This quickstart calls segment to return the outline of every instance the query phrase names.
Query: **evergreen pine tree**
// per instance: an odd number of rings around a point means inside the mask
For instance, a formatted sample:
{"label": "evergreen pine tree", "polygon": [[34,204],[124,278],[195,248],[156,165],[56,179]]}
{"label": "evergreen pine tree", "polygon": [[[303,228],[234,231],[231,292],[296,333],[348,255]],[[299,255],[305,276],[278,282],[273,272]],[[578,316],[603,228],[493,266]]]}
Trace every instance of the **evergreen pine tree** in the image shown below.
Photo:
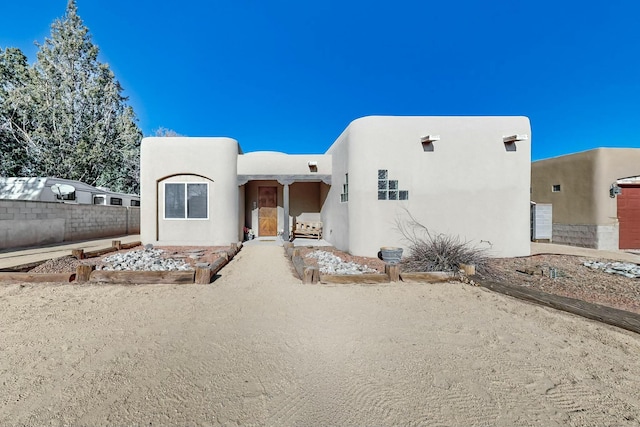
{"label": "evergreen pine tree", "polygon": [[139,181],[138,168],[141,133],[137,125],[135,116],[122,94],[123,90],[107,64],[100,63],[98,59],[99,48],[92,43],[89,31],[78,15],[75,0],[69,0],[64,18],[55,20],[51,28],[51,37],[39,46],[30,93],[35,111],[35,126],[30,138],[36,146],[35,171],[40,176],[54,176],[82,181],[92,185],[106,186],[115,191],[138,192]]}
{"label": "evergreen pine tree", "polygon": [[32,118],[32,113],[28,99],[28,93],[31,77],[27,59],[20,49],[14,48],[8,48],[4,50],[0,48],[0,176],[20,176],[29,175],[33,169],[30,158],[33,154],[33,146],[30,139],[30,134],[33,129]]}

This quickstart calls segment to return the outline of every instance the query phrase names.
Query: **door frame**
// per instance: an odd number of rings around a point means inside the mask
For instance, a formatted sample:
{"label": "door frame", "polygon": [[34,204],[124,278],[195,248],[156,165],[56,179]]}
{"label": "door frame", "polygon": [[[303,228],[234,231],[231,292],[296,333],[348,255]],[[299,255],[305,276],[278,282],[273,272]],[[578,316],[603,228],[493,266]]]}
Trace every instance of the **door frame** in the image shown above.
{"label": "door frame", "polygon": [[[273,237],[277,236],[278,228],[278,185],[258,185],[258,198],[257,196],[258,204],[258,236],[262,236]],[[268,229],[263,232],[262,227],[262,221],[260,221],[266,217],[262,217],[263,209],[270,209],[274,210],[270,212],[273,214],[268,216],[275,220],[274,228],[272,234]],[[274,206],[261,206],[261,202],[260,193],[263,188],[273,189],[274,193]]]}
{"label": "door frame", "polygon": [[[640,184],[618,184],[622,190],[623,194],[617,196],[616,200],[617,206],[618,228],[618,248],[622,250],[627,249],[640,249],[632,247],[627,247],[629,241],[636,241],[624,233],[631,233],[632,227],[626,228],[631,225],[626,221],[620,221],[620,212],[621,196],[624,197],[629,195],[624,193],[626,189],[640,191]],[[634,225],[636,224],[634,220]],[[637,220],[640,221],[640,218]]]}

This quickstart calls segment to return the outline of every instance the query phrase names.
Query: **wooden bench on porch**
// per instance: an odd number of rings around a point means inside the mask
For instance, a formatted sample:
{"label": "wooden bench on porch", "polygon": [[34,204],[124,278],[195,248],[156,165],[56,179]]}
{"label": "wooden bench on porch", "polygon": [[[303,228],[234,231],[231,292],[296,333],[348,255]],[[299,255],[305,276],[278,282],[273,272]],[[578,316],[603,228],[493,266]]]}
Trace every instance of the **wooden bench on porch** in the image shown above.
{"label": "wooden bench on porch", "polygon": [[296,219],[293,227],[292,238],[299,237],[316,237],[319,241],[322,237],[322,232],[323,226],[322,222],[318,221],[301,221]]}

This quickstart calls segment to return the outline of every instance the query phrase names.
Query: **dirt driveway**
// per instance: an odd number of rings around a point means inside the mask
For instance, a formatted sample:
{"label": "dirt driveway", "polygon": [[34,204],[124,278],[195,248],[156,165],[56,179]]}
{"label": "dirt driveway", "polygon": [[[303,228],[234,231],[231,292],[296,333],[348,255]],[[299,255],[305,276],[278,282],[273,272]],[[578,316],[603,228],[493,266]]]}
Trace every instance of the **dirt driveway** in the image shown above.
{"label": "dirt driveway", "polygon": [[270,246],[246,246],[211,285],[153,285],[131,286],[68,285],[0,285],[0,425],[423,425],[637,425],[640,421],[640,336],[563,313],[513,300],[482,289],[456,283],[432,285],[405,284],[356,286],[303,285],[292,276],[281,248]]}

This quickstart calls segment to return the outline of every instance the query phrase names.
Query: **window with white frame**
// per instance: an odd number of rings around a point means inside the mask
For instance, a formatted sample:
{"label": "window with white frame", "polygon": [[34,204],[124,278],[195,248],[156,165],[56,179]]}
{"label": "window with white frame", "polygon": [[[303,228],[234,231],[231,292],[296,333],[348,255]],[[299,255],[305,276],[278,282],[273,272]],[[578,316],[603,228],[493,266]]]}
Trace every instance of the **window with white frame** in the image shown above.
{"label": "window with white frame", "polygon": [[208,183],[164,183],[164,213],[165,219],[208,219]]}

